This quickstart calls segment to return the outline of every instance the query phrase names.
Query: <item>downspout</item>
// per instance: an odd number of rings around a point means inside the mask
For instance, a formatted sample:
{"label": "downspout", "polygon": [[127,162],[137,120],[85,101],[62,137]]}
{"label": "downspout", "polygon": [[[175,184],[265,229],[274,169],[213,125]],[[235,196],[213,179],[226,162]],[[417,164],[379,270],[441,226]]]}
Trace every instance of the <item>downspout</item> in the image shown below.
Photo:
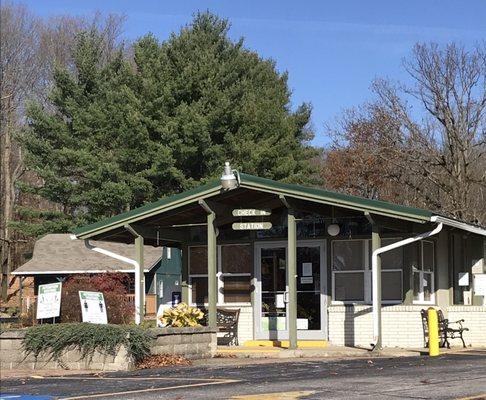
{"label": "downspout", "polygon": [[380,314],[381,302],[381,293],[378,293],[378,280],[382,278],[378,274],[378,256],[381,254],[412,243],[418,241],[425,239],[438,233],[442,230],[443,226],[441,221],[432,231],[426,232],[411,238],[408,238],[377,249],[372,254],[372,282],[373,296],[372,303],[373,325],[373,335],[372,350],[378,349],[377,344],[381,344],[381,318]]}
{"label": "downspout", "polygon": [[[84,244],[88,249],[99,253],[115,259],[129,264],[134,267],[135,278],[135,282],[138,282],[136,278],[140,279],[140,271],[139,264],[137,261],[102,248],[94,246],[90,243],[89,239],[84,239]],[[138,325],[141,321],[141,308],[138,300],[137,299],[141,296],[137,296],[137,292],[135,295],[135,323]],[[74,235],[70,235],[72,240],[76,240],[78,238]],[[136,292],[139,285],[135,285]]]}

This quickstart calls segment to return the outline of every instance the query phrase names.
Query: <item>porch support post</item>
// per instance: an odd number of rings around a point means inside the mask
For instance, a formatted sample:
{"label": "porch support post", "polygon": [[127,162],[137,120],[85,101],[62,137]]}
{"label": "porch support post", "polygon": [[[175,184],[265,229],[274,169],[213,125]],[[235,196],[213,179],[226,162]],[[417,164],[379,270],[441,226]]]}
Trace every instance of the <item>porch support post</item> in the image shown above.
{"label": "porch support post", "polygon": [[145,312],[145,279],[143,270],[144,262],[144,238],[140,235],[136,235],[135,239],[136,261],[138,265],[135,268],[135,322],[138,326],[143,320]]}
{"label": "porch support post", "polygon": [[199,200],[199,203],[207,213],[207,253],[208,275],[208,324],[211,329],[217,329],[217,300],[218,296],[217,289],[217,233],[215,225],[216,214],[215,213],[204,200]]}
{"label": "porch support post", "polygon": [[[372,267],[372,298],[373,320],[373,328],[375,344],[373,350],[382,350],[382,328],[381,307],[382,299],[381,292],[382,294],[381,285],[382,278],[381,269],[381,256],[379,253],[375,263]],[[372,254],[377,250],[381,248],[381,239],[379,226],[376,223],[372,223]]]}
{"label": "porch support post", "polygon": [[208,317],[209,326],[212,330],[217,328],[217,272],[216,255],[217,251],[216,238],[216,230],[214,225],[215,217],[215,213],[208,213],[207,218],[207,233],[208,241],[207,245],[208,267],[208,304],[209,302]]}
{"label": "porch support post", "polygon": [[290,349],[297,349],[297,244],[296,221],[293,209],[288,209],[288,278],[287,276],[288,284],[288,302],[289,346]]}

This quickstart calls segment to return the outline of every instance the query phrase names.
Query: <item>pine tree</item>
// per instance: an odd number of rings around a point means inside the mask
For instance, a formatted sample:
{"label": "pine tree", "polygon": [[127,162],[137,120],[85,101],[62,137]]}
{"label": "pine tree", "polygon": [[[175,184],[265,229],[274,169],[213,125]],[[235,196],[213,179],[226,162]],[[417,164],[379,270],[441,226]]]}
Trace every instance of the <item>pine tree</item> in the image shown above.
{"label": "pine tree", "polygon": [[160,44],[151,34],[134,43],[134,61],[126,60],[121,51],[104,65],[100,64],[101,40],[95,30],[80,35],[75,52],[74,69],[60,69],[56,71],[48,109],[33,103],[28,110],[29,129],[22,135],[21,142],[26,152],[27,165],[39,176],[42,185],[24,188],[60,205],[60,211],[58,215],[36,216],[41,225],[24,224],[23,228],[38,235],[46,231],[64,231],[77,224],[94,221],[189,188],[220,174],[223,163],[227,160],[242,171],[273,179],[294,182],[310,182],[315,175],[310,162],[316,151],[306,143],[312,136],[308,126],[311,109],[305,103],[291,112],[287,75],[278,73],[274,62],[263,59],[243,46],[243,41],[233,42],[228,36],[229,23],[209,13],[197,14],[193,23]]}

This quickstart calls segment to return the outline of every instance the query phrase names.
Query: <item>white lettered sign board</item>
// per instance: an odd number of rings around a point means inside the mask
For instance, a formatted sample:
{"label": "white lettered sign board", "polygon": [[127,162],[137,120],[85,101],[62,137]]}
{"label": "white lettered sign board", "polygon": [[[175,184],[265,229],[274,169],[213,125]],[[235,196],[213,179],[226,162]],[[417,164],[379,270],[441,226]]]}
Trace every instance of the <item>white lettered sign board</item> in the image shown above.
{"label": "white lettered sign board", "polygon": [[79,291],[79,296],[81,305],[82,313],[82,318],[83,322],[88,322],[98,324],[107,324],[107,316],[105,303],[103,293],[99,292]]}
{"label": "white lettered sign board", "polygon": [[38,290],[36,319],[42,319],[59,317],[60,315],[61,295],[62,283],[60,282],[48,284],[39,285]]}

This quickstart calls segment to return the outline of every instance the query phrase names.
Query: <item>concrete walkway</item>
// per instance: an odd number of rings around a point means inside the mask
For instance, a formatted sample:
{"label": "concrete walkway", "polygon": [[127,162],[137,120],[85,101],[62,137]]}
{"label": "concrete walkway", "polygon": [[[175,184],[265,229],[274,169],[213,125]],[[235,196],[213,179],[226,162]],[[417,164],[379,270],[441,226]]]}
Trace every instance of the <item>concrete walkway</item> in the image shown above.
{"label": "concrete walkway", "polygon": [[[354,358],[387,357],[407,357],[424,355],[428,355],[428,350],[424,348],[411,349],[399,348],[386,348],[380,351],[371,351],[365,348],[336,346],[330,345],[324,348],[306,348],[293,350],[275,347],[257,347],[235,346],[218,346],[216,358],[269,358],[273,359],[282,358],[327,358],[331,359]],[[440,349],[441,354],[455,353],[467,350],[472,350],[471,348],[463,349],[461,346],[449,349]]]}

